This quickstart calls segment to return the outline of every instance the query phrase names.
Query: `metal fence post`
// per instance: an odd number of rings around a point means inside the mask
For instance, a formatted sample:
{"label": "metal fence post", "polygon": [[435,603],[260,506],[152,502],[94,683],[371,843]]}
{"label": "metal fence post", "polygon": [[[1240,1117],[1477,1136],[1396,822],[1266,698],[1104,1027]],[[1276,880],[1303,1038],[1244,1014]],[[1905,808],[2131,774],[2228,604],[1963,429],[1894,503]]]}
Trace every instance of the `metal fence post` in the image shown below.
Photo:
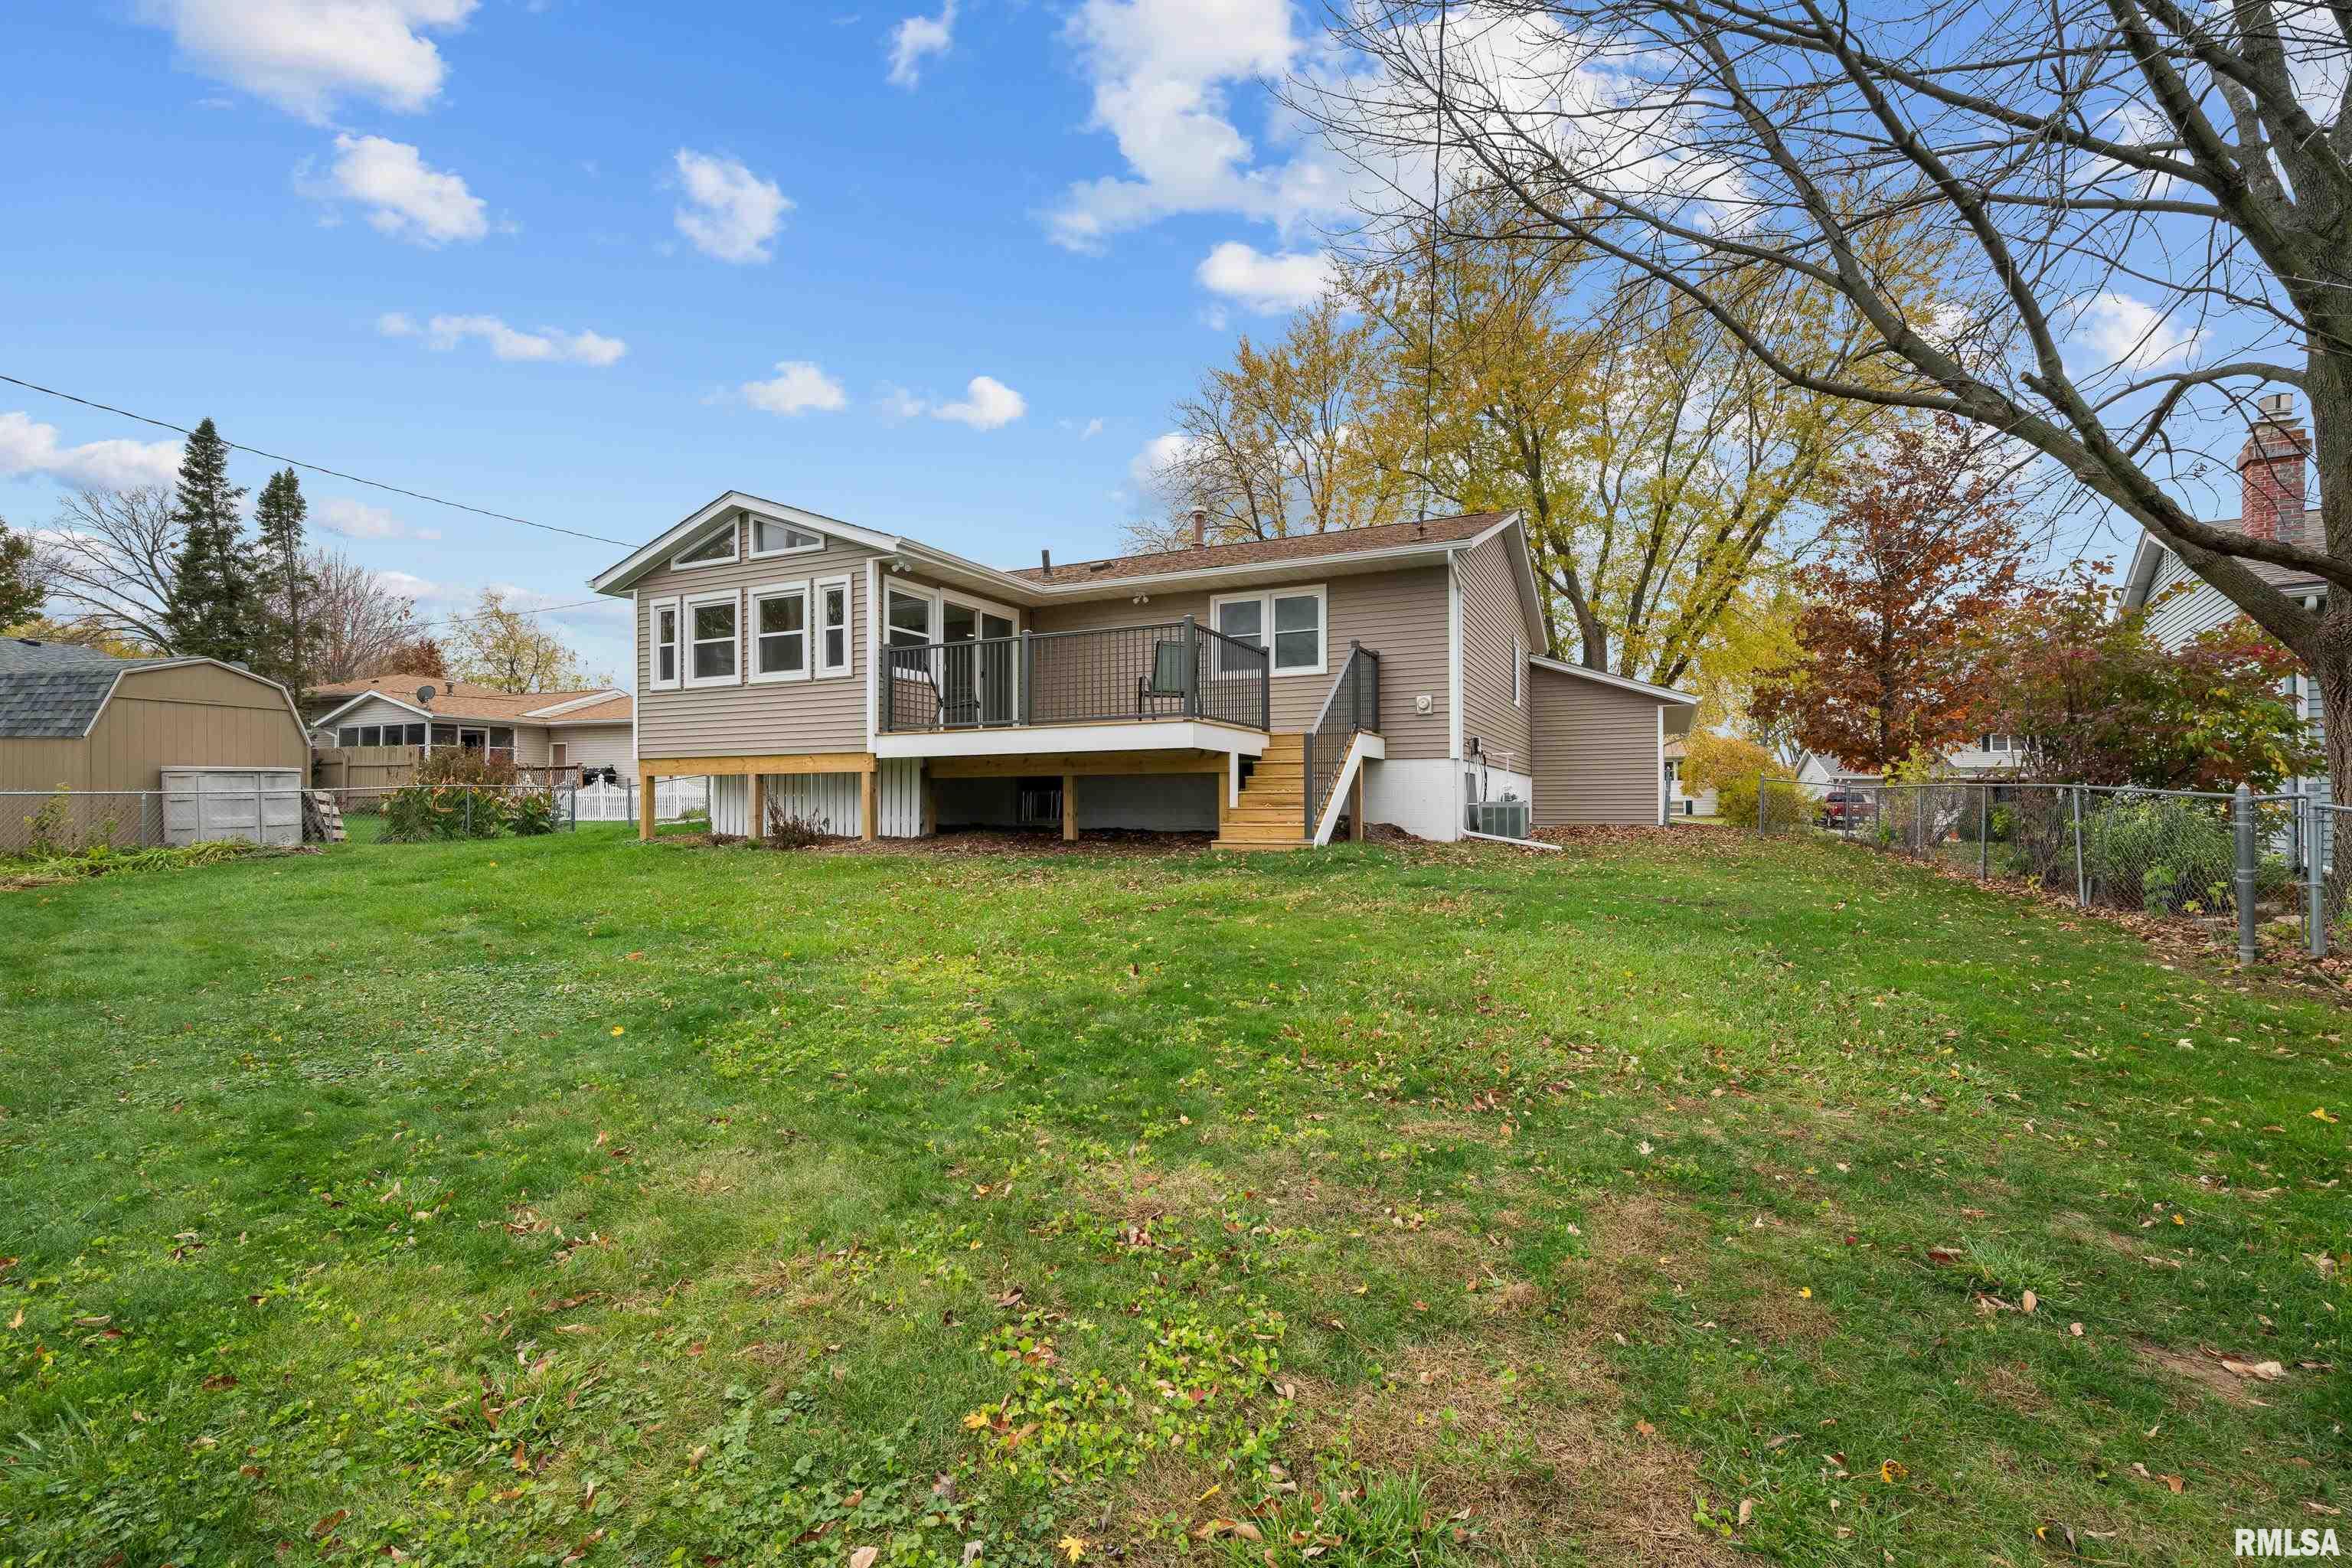
{"label": "metal fence post", "polygon": [[2074,858],[2076,876],[2078,907],[2088,908],[2083,838],[2083,787],[2078,785],[2070,792]]}
{"label": "metal fence post", "polygon": [[2307,815],[2309,821],[2303,833],[2306,878],[2307,943],[2309,954],[2317,959],[2327,955],[2329,936],[2326,929],[2324,863],[2324,826],[2315,795],[2299,795],[2297,819],[2300,825]]}
{"label": "metal fence post", "polygon": [[2257,872],[2257,839],[2252,796],[2249,786],[2242,783],[2235,791],[2233,802],[2235,824],[2235,883],[2238,905],[2239,960],[2242,964],[2252,964],[2258,958],[2258,931],[2256,905]]}
{"label": "metal fence post", "polygon": [[472,808],[475,792],[469,788],[465,793],[463,804],[463,813],[464,829],[467,836],[471,837],[472,830]]}
{"label": "metal fence post", "polygon": [[1759,771],[1759,780],[1758,828],[1760,837],[1766,833],[1766,808],[1765,796],[1766,778],[1764,773]]}
{"label": "metal fence post", "polygon": [[1990,853],[1990,786],[1979,785],[1979,880],[1989,880]]}

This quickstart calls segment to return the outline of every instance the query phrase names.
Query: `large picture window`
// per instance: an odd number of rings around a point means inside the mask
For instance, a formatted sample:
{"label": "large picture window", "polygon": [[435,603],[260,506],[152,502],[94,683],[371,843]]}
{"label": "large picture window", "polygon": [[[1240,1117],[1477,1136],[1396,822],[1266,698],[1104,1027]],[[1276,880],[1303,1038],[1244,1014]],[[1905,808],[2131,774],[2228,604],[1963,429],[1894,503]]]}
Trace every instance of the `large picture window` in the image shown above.
{"label": "large picture window", "polygon": [[650,646],[649,683],[653,689],[670,689],[678,686],[680,670],[680,624],[678,601],[673,598],[652,601],[648,606],[648,638]]}
{"label": "large picture window", "polygon": [[683,611],[688,645],[684,682],[688,687],[740,683],[740,600],[737,592],[690,596],[684,600]]}
{"label": "large picture window", "polygon": [[[1245,595],[1221,595],[1212,599],[1212,625],[1225,636],[1256,647],[1271,647],[1271,673],[1276,676],[1321,674],[1327,668],[1327,595],[1323,585],[1270,589]],[[1244,661],[1222,648],[1213,670],[1220,676],[1247,673]]]}
{"label": "large picture window", "polygon": [[774,584],[752,590],[752,682],[764,682],[806,679],[810,672],[808,612],[808,586],[804,584]]}

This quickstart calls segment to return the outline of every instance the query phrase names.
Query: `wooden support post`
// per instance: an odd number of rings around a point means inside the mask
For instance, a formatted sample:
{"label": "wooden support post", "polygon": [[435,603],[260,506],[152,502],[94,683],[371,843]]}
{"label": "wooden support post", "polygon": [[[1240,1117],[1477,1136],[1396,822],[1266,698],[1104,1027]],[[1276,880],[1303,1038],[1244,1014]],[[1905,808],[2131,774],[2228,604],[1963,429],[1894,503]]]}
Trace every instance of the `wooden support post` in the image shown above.
{"label": "wooden support post", "polygon": [[1076,815],[1076,773],[1065,773],[1062,776],[1061,804],[1062,807],[1061,836],[1064,842],[1075,842],[1078,837]]}
{"label": "wooden support post", "polygon": [[937,832],[936,781],[927,764],[920,776],[921,805],[921,832],[924,837],[934,837]]}
{"label": "wooden support post", "polygon": [[639,834],[641,841],[650,841],[655,836],[656,775],[641,774],[639,781]]}
{"label": "wooden support post", "polygon": [[874,842],[877,837],[877,770],[870,765],[861,775],[860,839],[866,842]]}
{"label": "wooden support post", "polygon": [[766,820],[765,773],[752,773],[750,779],[750,815],[747,837],[756,839],[764,839]]}
{"label": "wooden support post", "polygon": [[1352,783],[1349,805],[1350,837],[1353,841],[1363,842],[1366,837],[1364,763],[1360,758]]}

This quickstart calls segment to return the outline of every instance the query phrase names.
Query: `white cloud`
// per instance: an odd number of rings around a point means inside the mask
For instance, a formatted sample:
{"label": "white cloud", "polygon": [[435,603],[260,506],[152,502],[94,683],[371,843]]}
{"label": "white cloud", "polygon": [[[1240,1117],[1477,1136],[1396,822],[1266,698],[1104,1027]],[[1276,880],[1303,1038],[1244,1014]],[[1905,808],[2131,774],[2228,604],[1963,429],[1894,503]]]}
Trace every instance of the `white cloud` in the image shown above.
{"label": "white cloud", "polygon": [[949,52],[958,8],[957,0],[945,0],[937,17],[919,16],[906,17],[892,29],[891,39],[889,79],[891,84],[910,89],[918,85],[922,63],[927,57]]}
{"label": "white cloud", "polygon": [[675,165],[688,204],[675,210],[677,230],[705,254],[730,263],[766,262],[772,255],[769,243],[780,228],[782,215],[794,205],[774,183],[761,179],[738,161],[681,149],[675,153]]}
{"label": "white cloud", "polygon": [[371,575],[376,584],[387,592],[424,603],[439,602],[457,602],[461,596],[458,591],[451,586],[398,570],[383,569],[372,572]]}
{"label": "white cloud", "polygon": [[320,185],[298,177],[298,184],[308,194],[328,199],[348,199],[368,207],[368,223],[384,234],[434,248],[454,240],[477,241],[489,231],[485,202],[470,194],[462,176],[431,168],[423,162],[416,147],[379,137],[338,133],[335,139],[337,155],[328,181]]}
{"label": "white cloud", "polygon": [[435,541],[442,538],[438,529],[413,527],[387,509],[346,498],[329,498],[320,504],[316,515],[319,526],[326,531],[351,540],[385,540],[406,539]]}
{"label": "white cloud", "polygon": [[2091,299],[2076,315],[2071,347],[2081,346],[2095,367],[2123,366],[2135,371],[2149,370],[2186,357],[2204,341],[2203,330],[2176,324],[2149,304],[2126,295],[2108,290]]}
{"label": "white cloud", "polygon": [[1094,417],[1087,421],[1080,432],[1079,439],[1087,440],[1101,433],[1104,427],[1104,421],[1099,417]]}
{"label": "white cloud", "polygon": [[548,326],[530,332],[511,327],[498,316],[435,314],[422,329],[405,313],[389,312],[378,318],[378,331],[389,337],[425,336],[433,350],[450,352],[469,339],[479,339],[488,345],[495,357],[503,361],[567,363],[603,368],[617,363],[628,351],[625,342],[586,330],[572,331]]}
{"label": "white cloud", "polygon": [[1172,431],[1161,435],[1146,443],[1130,460],[1128,470],[1130,481],[1139,491],[1150,493],[1164,470],[1185,457],[1192,440],[1182,433]]}
{"label": "white cloud", "polygon": [[877,405],[886,417],[895,421],[912,419],[924,414],[929,406],[923,399],[917,397],[904,387],[885,384],[877,396]]}
{"label": "white cloud", "polygon": [[815,363],[803,361],[785,361],[776,363],[777,374],[770,380],[743,383],[739,390],[746,401],[758,409],[787,416],[812,411],[835,412],[846,405],[845,392],[841,383],[824,374]]}
{"label": "white cloud", "polygon": [[143,443],[124,439],[107,439],[72,447],[60,447],[57,427],[36,421],[23,412],[0,413],[0,477],[42,475],[68,485],[118,489],[142,485],[170,485],[175,479],[181,458],[181,443],[172,440]]}
{"label": "white cloud", "polygon": [[1262,253],[1244,242],[1227,241],[1214,247],[1196,268],[1196,281],[1211,291],[1231,299],[1261,314],[1277,313],[1310,304],[1322,294],[1333,277],[1329,256],[1320,252]]}
{"label": "white cloud", "polygon": [[936,418],[961,423],[978,430],[994,430],[1021,417],[1026,411],[1025,400],[1018,392],[987,375],[976,375],[968,384],[964,399],[940,405],[930,410]]}
{"label": "white cloud", "polygon": [[400,111],[421,111],[439,94],[446,70],[437,48],[423,31],[457,29],[476,8],[478,0],[142,0],[140,19],[170,31],[184,63],[316,123],[325,124],[338,99],[355,96]]}
{"label": "white cloud", "polygon": [[1174,214],[1229,211],[1288,226],[1343,205],[1345,181],[1323,163],[1320,148],[1288,123],[1269,119],[1269,132],[1289,142],[1287,160],[1264,163],[1234,119],[1231,99],[1236,89],[1255,94],[1259,79],[1281,77],[1300,56],[1289,0],[1085,0],[1066,29],[1093,88],[1092,127],[1113,134],[1129,174],[1074,184],[1046,221],[1052,238],[1073,250],[1098,250],[1110,236]]}

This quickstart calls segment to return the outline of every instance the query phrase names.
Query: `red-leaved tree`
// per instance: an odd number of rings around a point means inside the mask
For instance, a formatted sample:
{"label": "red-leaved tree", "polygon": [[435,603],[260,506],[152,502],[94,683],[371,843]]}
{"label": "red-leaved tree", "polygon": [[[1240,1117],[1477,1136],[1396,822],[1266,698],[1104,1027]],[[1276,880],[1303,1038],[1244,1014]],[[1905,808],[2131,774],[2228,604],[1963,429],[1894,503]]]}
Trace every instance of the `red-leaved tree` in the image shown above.
{"label": "red-leaved tree", "polygon": [[2023,549],[2019,503],[2004,479],[1984,460],[1983,440],[1953,419],[1899,430],[1880,452],[1856,465],[1840,484],[1813,562],[1796,569],[1793,579],[1806,601],[1796,627],[1802,659],[1765,680],[1752,706],[1761,724],[1787,728],[1807,750],[1834,756],[1850,768],[1882,772],[1917,753],[1942,753],[1971,731],[1973,656],[1980,626],[2018,601]]}

